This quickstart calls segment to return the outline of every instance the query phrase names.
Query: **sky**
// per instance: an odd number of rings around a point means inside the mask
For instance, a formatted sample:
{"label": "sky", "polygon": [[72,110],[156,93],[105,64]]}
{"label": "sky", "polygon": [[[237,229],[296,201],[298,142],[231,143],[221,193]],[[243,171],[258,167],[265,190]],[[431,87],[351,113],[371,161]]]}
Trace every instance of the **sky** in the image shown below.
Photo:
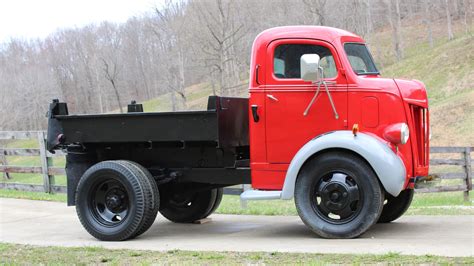
{"label": "sky", "polygon": [[98,23],[103,21],[118,22],[116,23],[125,22],[128,18],[141,15],[146,12],[150,12],[153,7],[162,5],[165,0],[0,0],[0,43],[8,41],[11,38],[22,38],[26,39],[37,38],[44,38],[59,29],[79,27],[94,23]]}

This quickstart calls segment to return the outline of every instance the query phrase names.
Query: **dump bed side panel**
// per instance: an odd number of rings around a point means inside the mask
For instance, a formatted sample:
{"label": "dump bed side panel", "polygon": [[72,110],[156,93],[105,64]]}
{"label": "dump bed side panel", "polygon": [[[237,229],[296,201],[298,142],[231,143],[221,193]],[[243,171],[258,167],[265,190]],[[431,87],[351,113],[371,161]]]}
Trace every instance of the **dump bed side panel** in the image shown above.
{"label": "dump bed side panel", "polygon": [[179,141],[183,142],[190,141],[218,141],[217,118],[217,113],[214,111],[194,111],[192,112],[156,113],[138,113],[116,114],[55,116],[61,123],[66,143],[101,143],[134,142],[174,142]]}

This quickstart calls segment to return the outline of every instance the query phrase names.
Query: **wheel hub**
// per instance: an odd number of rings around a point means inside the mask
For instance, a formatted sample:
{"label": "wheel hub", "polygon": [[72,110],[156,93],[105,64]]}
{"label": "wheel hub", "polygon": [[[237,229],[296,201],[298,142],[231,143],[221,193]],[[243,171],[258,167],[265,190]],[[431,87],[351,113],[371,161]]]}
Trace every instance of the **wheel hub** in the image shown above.
{"label": "wheel hub", "polygon": [[350,202],[348,195],[349,193],[349,187],[345,184],[341,183],[337,181],[329,181],[323,188],[321,195],[322,204],[330,211],[336,213],[341,210],[345,208]]}
{"label": "wheel hub", "polygon": [[125,192],[122,191],[117,189],[112,189],[106,194],[105,201],[106,207],[112,211],[113,212],[120,212],[124,210],[126,201],[125,198]]}
{"label": "wheel hub", "polygon": [[106,204],[107,202],[107,207],[112,209],[115,208],[116,208],[121,205],[121,201],[119,197],[115,195],[111,196],[110,195],[107,199]]}

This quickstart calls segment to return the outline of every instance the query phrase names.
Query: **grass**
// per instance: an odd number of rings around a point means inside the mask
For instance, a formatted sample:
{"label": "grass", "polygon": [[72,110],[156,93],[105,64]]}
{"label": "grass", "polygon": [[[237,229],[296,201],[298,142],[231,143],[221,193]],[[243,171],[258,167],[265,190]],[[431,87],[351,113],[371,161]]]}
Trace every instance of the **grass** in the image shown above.
{"label": "grass", "polygon": [[[472,192],[470,198],[471,202],[464,202],[462,192],[444,192],[446,193],[424,194],[416,194],[411,206],[406,215],[474,215],[474,209],[464,207],[471,206],[474,199]],[[285,201],[281,200],[248,201],[246,208],[242,208],[239,196],[225,195],[220,206],[215,213],[226,214],[249,215],[297,215],[294,201],[290,200]],[[0,189],[0,198],[14,198],[38,200],[66,202],[66,194],[48,194],[40,192],[27,192],[21,191]]]}
{"label": "grass", "polygon": [[[185,88],[186,106],[179,106],[178,104],[178,109],[195,110],[202,110],[206,109],[208,96],[212,95],[212,89],[210,85],[206,83],[199,83]],[[143,102],[143,107],[145,112],[159,112],[172,111],[171,96],[170,92],[157,97]],[[178,94],[175,94],[177,100],[180,99]]]}
{"label": "grass", "polygon": [[110,250],[99,247],[66,248],[62,247],[39,247],[35,246],[0,243],[0,264],[12,265],[49,264],[81,264],[85,265],[94,264],[125,265],[137,264],[144,265],[158,264],[175,265],[228,265],[255,264],[288,265],[303,264],[316,265],[339,264],[461,264],[472,265],[474,261],[473,257],[446,257],[426,255],[420,256],[403,255],[393,252],[381,255],[359,254],[355,255],[347,254],[319,254],[297,253],[263,252],[209,252],[172,250],[166,252],[118,249]]}
{"label": "grass", "polygon": [[52,194],[40,192],[30,192],[13,190],[5,189],[0,189],[0,198],[14,198],[21,199],[40,200],[47,201],[66,202],[67,198],[66,199],[66,194]]}

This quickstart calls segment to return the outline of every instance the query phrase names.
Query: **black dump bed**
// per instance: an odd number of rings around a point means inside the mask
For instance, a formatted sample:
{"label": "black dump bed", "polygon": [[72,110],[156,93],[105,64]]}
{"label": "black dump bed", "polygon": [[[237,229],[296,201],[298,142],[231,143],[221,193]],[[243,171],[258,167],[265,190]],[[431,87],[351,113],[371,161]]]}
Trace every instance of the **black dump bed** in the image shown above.
{"label": "black dump bed", "polygon": [[54,101],[50,106],[47,145],[49,150],[63,148],[70,144],[93,143],[123,143],[146,142],[154,143],[179,142],[185,143],[190,142],[208,142],[223,148],[249,146],[248,117],[248,98],[240,98],[211,96],[208,100],[208,108],[204,111],[158,112],[132,112],[121,114],[68,115],[67,104]]}

